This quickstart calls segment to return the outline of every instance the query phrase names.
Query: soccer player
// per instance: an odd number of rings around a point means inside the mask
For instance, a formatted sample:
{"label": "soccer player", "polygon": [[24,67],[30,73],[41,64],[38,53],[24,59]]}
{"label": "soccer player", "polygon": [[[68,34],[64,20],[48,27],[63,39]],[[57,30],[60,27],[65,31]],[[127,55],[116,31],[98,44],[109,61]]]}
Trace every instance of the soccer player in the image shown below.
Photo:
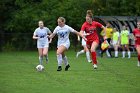
{"label": "soccer player", "polygon": [[86,42],[87,46],[91,53],[91,56],[94,70],[95,69],[97,69],[97,62],[96,53],[96,49],[99,44],[99,38],[97,32],[97,27],[105,29],[104,30],[104,32],[106,28],[101,24],[98,22],[92,20],[93,16],[92,11],[91,10],[87,10],[86,18],[86,22],[84,22],[81,28],[80,34],[81,32],[83,34],[85,30],[87,41]]}
{"label": "soccer player", "polygon": [[117,31],[115,27],[113,30],[114,31],[113,34],[112,39],[112,43],[114,48],[115,54],[115,58],[119,57],[118,56],[118,52],[119,42],[120,41],[119,38],[120,36],[118,30]]}
{"label": "soccer player", "polygon": [[125,47],[127,50],[128,54],[128,58],[132,57],[131,56],[131,53],[129,49],[129,32],[126,27],[127,26],[123,26],[120,34],[120,38],[122,49],[122,58],[125,58]]}
{"label": "soccer player", "polygon": [[69,26],[65,24],[66,21],[64,17],[59,17],[57,21],[58,22],[58,26],[55,28],[53,32],[49,37],[52,38],[57,34],[58,35],[57,50],[57,55],[58,67],[57,71],[61,71],[62,69],[62,60],[64,63],[65,67],[65,71],[69,71],[68,70],[70,66],[69,64],[66,56],[65,53],[68,49],[70,47],[70,43],[69,36],[70,32],[72,32],[78,35],[79,35],[86,40],[86,38],[81,34]]}
{"label": "soccer player", "polygon": [[140,21],[138,21],[137,24],[137,29],[136,27],[133,31],[133,33],[135,40],[135,44],[136,50],[138,54],[138,62],[137,66],[140,67]]}
{"label": "soccer player", "polygon": [[[105,39],[105,41],[106,39],[109,44],[110,45],[111,40],[113,33],[113,29],[110,24],[111,23],[107,23],[106,26],[106,33],[104,33],[104,29],[101,33],[101,34]],[[101,57],[103,57],[103,52],[104,54],[105,50],[108,57],[112,57],[111,50],[109,46],[107,49],[101,51]]]}
{"label": "soccer player", "polygon": [[[86,57],[88,62],[91,63],[92,61],[90,57],[90,53],[89,50],[86,45],[86,41],[83,39],[82,38],[82,42],[81,42],[84,49],[78,52],[77,51],[76,57],[77,57],[81,54],[86,53]],[[79,39],[78,39],[80,42],[80,37],[78,36]],[[86,36],[85,32],[84,35],[85,36]]]}
{"label": "soccer player", "polygon": [[33,34],[33,39],[37,39],[37,45],[39,56],[39,64],[42,65],[43,63],[43,57],[44,55],[46,59],[46,63],[48,63],[48,53],[49,43],[51,40],[51,38],[49,42],[48,40],[48,34],[51,34],[51,31],[48,29],[50,28],[44,27],[44,25],[43,21],[39,21],[38,23],[39,27],[35,29],[34,33]]}

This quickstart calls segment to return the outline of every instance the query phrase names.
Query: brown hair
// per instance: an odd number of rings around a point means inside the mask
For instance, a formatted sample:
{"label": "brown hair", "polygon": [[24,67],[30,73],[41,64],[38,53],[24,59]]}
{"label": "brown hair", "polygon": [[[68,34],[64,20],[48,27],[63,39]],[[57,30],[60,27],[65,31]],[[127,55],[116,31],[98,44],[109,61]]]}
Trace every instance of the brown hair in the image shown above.
{"label": "brown hair", "polygon": [[93,18],[93,14],[91,10],[87,10],[87,15],[85,16],[90,16],[88,17]]}
{"label": "brown hair", "polygon": [[63,21],[61,22],[64,22],[65,24],[66,20],[64,17],[62,17],[57,18]]}

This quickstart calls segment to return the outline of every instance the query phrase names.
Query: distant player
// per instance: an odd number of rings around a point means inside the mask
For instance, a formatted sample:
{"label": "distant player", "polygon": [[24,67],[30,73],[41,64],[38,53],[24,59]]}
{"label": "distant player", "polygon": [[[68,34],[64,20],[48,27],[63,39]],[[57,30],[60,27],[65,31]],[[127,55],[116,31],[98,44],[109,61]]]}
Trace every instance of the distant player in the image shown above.
{"label": "distant player", "polygon": [[115,27],[113,30],[112,43],[114,48],[115,54],[115,58],[119,57],[118,56],[118,50],[120,38],[120,33],[119,35],[118,29],[117,31]]}
{"label": "distant player", "polygon": [[70,43],[69,36],[70,32],[72,32],[76,34],[82,36],[85,40],[87,39],[78,32],[69,26],[65,24],[66,21],[64,17],[59,17],[57,21],[58,22],[58,26],[54,29],[54,31],[50,36],[50,38],[52,38],[57,34],[58,35],[57,50],[57,55],[58,67],[57,71],[61,71],[62,69],[62,60],[64,63],[65,67],[65,71],[69,71],[68,70],[70,66],[69,64],[66,56],[65,53],[69,48],[70,47]]}
{"label": "distant player", "polygon": [[39,56],[39,64],[42,65],[43,61],[43,55],[45,57],[46,61],[47,64],[48,62],[48,53],[49,43],[48,38],[48,34],[51,34],[51,31],[48,29],[50,28],[44,27],[44,25],[43,21],[39,21],[38,23],[39,27],[36,29],[35,30],[33,34],[33,39],[37,39],[37,45]]}
{"label": "distant player", "polygon": [[133,31],[133,34],[135,38],[135,45],[138,55],[138,62],[137,66],[140,67],[140,21],[138,21],[137,24],[137,29],[136,27]]}
{"label": "distant player", "polygon": [[127,26],[123,26],[123,27],[120,34],[120,38],[122,49],[122,58],[125,58],[125,49],[127,49],[128,54],[128,58],[132,57],[131,56],[131,53],[129,49],[129,32],[126,27]]}
{"label": "distant player", "polygon": [[[86,53],[86,57],[88,62],[91,63],[92,61],[90,57],[90,52],[86,45],[86,41],[83,39],[82,38],[82,42],[81,42],[84,49],[78,52],[77,51],[76,57],[77,57],[81,54]],[[85,32],[83,35],[86,36]],[[78,37],[79,39],[80,42],[80,37]]]}
{"label": "distant player", "polygon": [[[101,33],[101,34],[104,38],[106,41],[107,39],[107,41],[109,44],[109,46],[112,38],[113,33],[113,29],[110,24],[109,21],[106,25],[106,32],[104,34],[104,29]],[[103,57],[103,52],[104,54],[105,50],[108,57],[112,57],[111,50],[111,48],[109,47],[106,49],[101,51],[101,57]]]}
{"label": "distant player", "polygon": [[91,53],[91,56],[94,70],[95,69],[97,69],[97,65],[96,50],[97,46],[98,48],[99,42],[99,38],[97,32],[97,27],[102,28],[105,30],[105,27],[101,24],[98,22],[92,20],[93,16],[92,11],[91,10],[87,10],[86,18],[86,22],[84,22],[81,28],[80,34],[81,32],[83,35],[84,31],[86,33],[86,37],[87,39],[86,44]]}

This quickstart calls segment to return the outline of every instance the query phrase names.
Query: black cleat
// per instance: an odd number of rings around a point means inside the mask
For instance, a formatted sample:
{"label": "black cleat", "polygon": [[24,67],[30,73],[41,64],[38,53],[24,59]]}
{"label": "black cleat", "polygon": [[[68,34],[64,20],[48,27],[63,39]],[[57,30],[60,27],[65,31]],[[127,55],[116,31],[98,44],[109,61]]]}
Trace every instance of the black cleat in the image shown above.
{"label": "black cleat", "polygon": [[66,70],[67,72],[70,67],[69,63],[65,68],[65,72]]}
{"label": "black cleat", "polygon": [[60,67],[59,65],[57,71],[61,71],[62,69],[61,65]]}

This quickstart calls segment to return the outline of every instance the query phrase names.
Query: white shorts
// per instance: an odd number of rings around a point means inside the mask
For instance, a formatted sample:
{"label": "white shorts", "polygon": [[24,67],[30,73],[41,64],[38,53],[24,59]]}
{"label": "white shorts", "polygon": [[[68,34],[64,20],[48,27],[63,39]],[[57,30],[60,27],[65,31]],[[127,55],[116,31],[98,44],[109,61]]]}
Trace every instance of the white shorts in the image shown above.
{"label": "white shorts", "polygon": [[112,44],[115,45],[117,44],[117,41],[113,41]]}
{"label": "white shorts", "polygon": [[42,48],[49,47],[49,43],[47,42],[37,42],[37,48]]}
{"label": "white shorts", "polygon": [[82,39],[82,46],[86,46],[86,43],[84,39]]}
{"label": "white shorts", "polygon": [[70,46],[70,43],[61,43],[63,44],[59,44],[58,43],[57,48],[62,45],[66,47],[68,50]]}

